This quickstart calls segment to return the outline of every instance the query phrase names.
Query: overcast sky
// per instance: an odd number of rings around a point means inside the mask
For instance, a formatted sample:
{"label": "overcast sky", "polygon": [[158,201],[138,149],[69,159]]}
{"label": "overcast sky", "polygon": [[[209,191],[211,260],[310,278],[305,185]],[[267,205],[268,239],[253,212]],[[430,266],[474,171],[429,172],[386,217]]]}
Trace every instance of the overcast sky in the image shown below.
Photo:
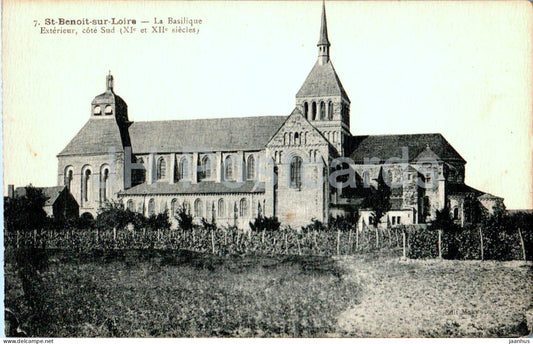
{"label": "overcast sky", "polygon": [[[115,91],[128,103],[130,120],[137,121],[271,115],[288,115],[294,107],[294,97],[316,60],[321,8],[321,2],[107,2],[16,2],[9,0],[3,3],[3,122],[4,184],[50,186],[57,184],[57,155],[89,118],[91,99],[105,90],[105,76],[110,69],[115,78]],[[441,132],[466,161],[466,182],[471,186],[505,198],[507,208],[532,208],[532,86],[531,5],[527,2],[339,2],[326,2],[332,61],[351,100],[351,130],[354,135],[425,133]],[[44,23],[45,18],[127,18],[153,21],[156,16],[167,21],[169,17],[202,18],[199,34],[150,34],[131,34],[81,34],[82,26],[78,26],[79,35],[47,35],[39,33],[40,27],[34,27],[34,20]]]}

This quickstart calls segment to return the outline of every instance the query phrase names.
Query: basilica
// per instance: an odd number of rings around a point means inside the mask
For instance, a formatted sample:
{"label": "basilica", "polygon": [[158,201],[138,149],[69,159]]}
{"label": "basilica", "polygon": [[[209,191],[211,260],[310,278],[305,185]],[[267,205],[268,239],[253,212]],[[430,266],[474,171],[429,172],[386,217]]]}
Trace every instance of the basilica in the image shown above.
{"label": "basilica", "polygon": [[203,218],[214,220],[220,225],[248,228],[248,223],[259,215],[277,217],[283,225],[295,227],[307,225],[314,219],[327,223],[332,217],[347,214],[357,208],[360,214],[359,225],[372,224],[372,210],[363,206],[366,192],[384,182],[390,187],[390,210],[381,218],[381,223],[391,225],[424,223],[434,218],[437,210],[448,208],[454,220],[462,224],[469,221],[469,204],[477,201],[490,211],[504,200],[464,184],[466,162],[441,134],[383,135],[352,135],[350,128],[350,100],[332,64],[325,9],[323,4],[319,34],[317,61],[295,96],[295,107],[288,115],[255,117],[136,122],[129,119],[127,103],[115,93],[113,76],[109,74],[106,79],[106,91],[93,99],[89,120],[58,155],[58,185],[67,187],[78,203],[81,215],[94,217],[108,201],[119,200],[130,210],[148,215],[169,211],[172,220],[178,209],[186,209],[198,223]]}

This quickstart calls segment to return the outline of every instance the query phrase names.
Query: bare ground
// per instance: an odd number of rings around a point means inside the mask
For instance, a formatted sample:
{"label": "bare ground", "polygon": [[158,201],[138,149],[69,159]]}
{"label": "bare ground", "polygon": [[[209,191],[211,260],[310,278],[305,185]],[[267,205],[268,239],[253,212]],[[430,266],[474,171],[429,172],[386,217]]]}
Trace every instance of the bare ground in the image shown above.
{"label": "bare ground", "polygon": [[[27,334],[36,336],[83,337],[177,337],[211,336],[222,337],[515,337],[527,335],[533,319],[533,275],[531,262],[457,261],[435,260],[401,260],[395,252],[368,253],[364,256],[324,257],[217,257],[198,253],[146,251],[148,252],[127,251],[121,252],[103,252],[99,254],[52,253],[45,270],[25,274],[31,279],[20,281],[21,271],[10,258],[5,266],[5,303],[17,316]],[[37,318],[33,307],[43,314]]]}
{"label": "bare ground", "polygon": [[533,309],[533,276],[531,262],[516,261],[512,262],[477,261],[417,260],[404,260],[397,258],[364,259],[351,257],[340,257],[337,262],[347,271],[345,278],[350,279],[362,287],[361,303],[351,307],[339,315],[338,322],[339,331],[349,336],[362,337],[513,337],[522,336],[530,332]]}

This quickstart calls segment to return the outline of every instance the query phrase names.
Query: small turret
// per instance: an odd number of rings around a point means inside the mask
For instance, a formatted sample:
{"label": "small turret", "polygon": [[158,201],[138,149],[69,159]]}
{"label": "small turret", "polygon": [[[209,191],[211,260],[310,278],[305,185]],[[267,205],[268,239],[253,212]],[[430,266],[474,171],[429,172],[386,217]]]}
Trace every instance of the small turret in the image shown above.
{"label": "small turret", "polygon": [[128,123],[127,105],[123,99],[114,93],[114,78],[110,71],[106,78],[106,91],[94,98],[91,104],[91,118],[96,118],[108,119],[115,118],[119,124]]}

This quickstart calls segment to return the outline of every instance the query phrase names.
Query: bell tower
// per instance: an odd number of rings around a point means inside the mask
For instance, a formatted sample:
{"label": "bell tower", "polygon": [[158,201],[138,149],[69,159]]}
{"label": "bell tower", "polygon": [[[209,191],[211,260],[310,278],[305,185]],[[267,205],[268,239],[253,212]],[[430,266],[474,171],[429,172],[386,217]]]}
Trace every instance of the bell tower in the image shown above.
{"label": "bell tower", "polygon": [[106,78],[106,91],[94,98],[91,104],[91,119],[103,119],[101,120],[115,119],[120,126],[128,123],[127,105],[123,99],[114,93],[113,86],[114,88],[114,79],[110,71]]}
{"label": "bell tower", "polygon": [[343,87],[330,59],[330,44],[328,36],[326,14],[324,1],[323,0],[319,39],[317,44],[318,50],[318,57],[314,66],[296,95],[296,105],[304,115],[308,121],[316,127],[337,150],[340,156],[344,154],[343,148],[346,136],[350,136],[350,101]]}

